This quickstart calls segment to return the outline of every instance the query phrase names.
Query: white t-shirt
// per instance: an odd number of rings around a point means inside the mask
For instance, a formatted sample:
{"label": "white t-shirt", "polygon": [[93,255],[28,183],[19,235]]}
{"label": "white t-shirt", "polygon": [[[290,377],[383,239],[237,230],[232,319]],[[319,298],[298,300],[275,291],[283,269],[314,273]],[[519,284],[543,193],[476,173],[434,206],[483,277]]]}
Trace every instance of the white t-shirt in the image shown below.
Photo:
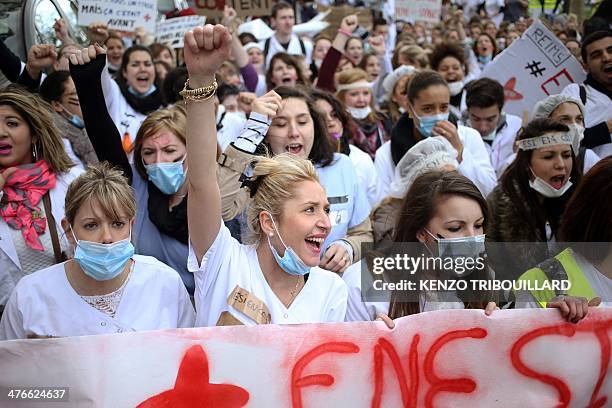
{"label": "white t-shirt", "polygon": [[333,322],[343,322],[346,313],[347,291],[346,286],[340,277],[333,273],[316,267],[311,268],[305,285],[288,308],[280,301],[268,284],[260,267],[255,245],[243,245],[233,238],[222,222],[221,227],[215,240],[204,256],[199,266],[191,244],[189,249],[188,270],[195,273],[196,326],[215,326],[221,314],[226,311],[247,326],[256,325],[255,321],[243,313],[228,305],[228,297],[237,285],[264,302],[271,314],[271,324],[287,324]]}
{"label": "white t-shirt", "polygon": [[134,265],[126,284],[114,318],[112,318],[88,304],[73,288],[68,281],[63,263],[36,272],[21,279],[9,299],[0,323],[0,340],[17,339],[25,338],[29,335],[61,337],[119,333],[121,332],[193,327],[195,314],[186,289],[178,273],[153,257],[133,255]]}
{"label": "white t-shirt", "polygon": [[360,184],[365,188],[368,200],[372,208],[378,201],[378,179],[375,167],[371,157],[366,153],[354,145],[349,144],[350,154],[349,158],[350,158],[352,162]]}

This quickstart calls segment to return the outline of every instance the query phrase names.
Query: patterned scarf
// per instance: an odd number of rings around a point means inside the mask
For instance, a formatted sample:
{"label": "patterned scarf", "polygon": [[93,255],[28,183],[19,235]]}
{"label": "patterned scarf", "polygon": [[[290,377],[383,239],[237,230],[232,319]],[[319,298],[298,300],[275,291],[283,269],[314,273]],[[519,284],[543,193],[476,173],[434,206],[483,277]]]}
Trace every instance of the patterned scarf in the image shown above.
{"label": "patterned scarf", "polygon": [[44,251],[39,236],[45,232],[46,226],[46,219],[43,215],[38,205],[43,195],[56,186],[56,176],[50,169],[45,161],[41,160],[33,164],[19,165],[18,170],[9,177],[4,186],[4,194],[0,204],[0,214],[4,220],[10,227],[21,231],[27,245],[32,249]]}

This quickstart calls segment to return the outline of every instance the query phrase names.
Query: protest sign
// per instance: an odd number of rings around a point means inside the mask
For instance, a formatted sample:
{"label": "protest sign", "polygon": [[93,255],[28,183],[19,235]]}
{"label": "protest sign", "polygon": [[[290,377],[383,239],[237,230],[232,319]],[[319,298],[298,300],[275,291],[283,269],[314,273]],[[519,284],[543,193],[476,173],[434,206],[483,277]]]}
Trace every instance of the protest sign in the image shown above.
{"label": "protest sign", "polygon": [[157,14],[157,0],[79,0],[78,5],[78,25],[87,26],[95,22],[103,22],[107,24],[109,29],[128,32],[132,32],[139,27],[143,27],[147,32],[151,33],[155,32],[155,25]]}
{"label": "protest sign", "polygon": [[396,21],[409,21],[414,22],[419,21],[435,23],[439,23],[440,19],[442,2],[441,0],[396,0],[395,7],[396,14],[395,17]]}
{"label": "protest sign", "polygon": [[612,379],[610,375],[612,310],[607,308],[591,308],[586,319],[574,325],[562,319],[558,310],[497,310],[488,318],[482,310],[449,310],[424,313],[396,320],[396,327],[391,331],[381,322],[297,325],[232,326],[37,340],[0,341],[0,403],[3,407],[22,406],[7,397],[7,390],[19,387],[69,387],[69,402],[52,406],[141,407],[294,407],[554,407],[604,407],[612,402]]}
{"label": "protest sign", "polygon": [[485,67],[480,77],[488,77],[496,80],[504,86],[505,94],[505,100],[504,111],[526,119],[531,117],[533,107],[536,103],[549,95],[558,94],[568,85],[572,83],[580,83],[587,79],[581,65],[559,39],[540,22],[536,20],[523,35]]}
{"label": "protest sign", "polygon": [[168,19],[157,23],[156,34],[156,42],[167,44],[173,48],[183,48],[184,34],[188,31],[205,24],[206,18],[205,16],[186,16],[184,17],[180,17]]}
{"label": "protest sign", "polygon": [[278,0],[190,0],[189,4],[199,15],[203,15],[209,18],[218,17],[222,17],[223,15],[224,6],[227,5],[234,8],[239,16],[244,17],[251,16],[253,17],[270,15],[272,7]]}

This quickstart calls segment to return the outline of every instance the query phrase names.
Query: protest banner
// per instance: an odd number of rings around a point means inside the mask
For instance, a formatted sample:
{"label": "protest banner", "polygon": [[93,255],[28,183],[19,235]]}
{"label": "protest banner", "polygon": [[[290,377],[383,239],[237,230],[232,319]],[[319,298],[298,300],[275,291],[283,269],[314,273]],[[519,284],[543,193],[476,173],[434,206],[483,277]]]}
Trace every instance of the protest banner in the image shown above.
{"label": "protest banner", "polygon": [[549,95],[558,94],[568,85],[572,83],[581,83],[586,79],[586,75],[581,65],[559,39],[539,21],[535,21],[523,35],[487,65],[480,77],[488,77],[496,80],[504,86],[505,94],[505,100],[504,111],[528,120],[531,116],[533,108],[536,103]]}
{"label": "protest banner", "polygon": [[396,21],[406,21],[417,22],[415,21],[429,22],[437,24],[440,20],[442,1],[440,0],[396,0],[395,5],[396,16],[395,14]]}
{"label": "protest banner", "polygon": [[562,319],[558,310],[497,310],[488,318],[482,310],[450,310],[430,312],[397,319],[395,328],[390,330],[381,322],[340,323],[336,324],[232,326],[37,340],[0,341],[0,404],[4,407],[23,406],[6,396],[9,391],[19,387],[69,387],[67,401],[52,406],[140,407],[311,407],[604,407],[612,403],[611,349],[612,309],[592,308],[586,318],[575,325]]}
{"label": "protest banner", "polygon": [[155,24],[157,16],[157,0],[79,0],[78,5],[78,24],[82,26],[86,26],[96,22],[103,22],[107,24],[109,29],[128,32],[132,32],[139,27],[143,27],[148,33],[155,33]]}
{"label": "protest banner", "polygon": [[182,48],[183,46],[184,36],[185,32],[204,25],[206,20],[206,16],[186,16],[184,17],[180,17],[168,19],[157,23],[156,32],[156,42],[167,44],[173,48]]}
{"label": "protest banner", "polygon": [[245,17],[249,16],[253,17],[270,15],[272,7],[278,0],[189,0],[189,5],[196,10],[197,14],[212,18],[222,17],[223,15],[224,6],[227,5],[234,8],[240,17]]}

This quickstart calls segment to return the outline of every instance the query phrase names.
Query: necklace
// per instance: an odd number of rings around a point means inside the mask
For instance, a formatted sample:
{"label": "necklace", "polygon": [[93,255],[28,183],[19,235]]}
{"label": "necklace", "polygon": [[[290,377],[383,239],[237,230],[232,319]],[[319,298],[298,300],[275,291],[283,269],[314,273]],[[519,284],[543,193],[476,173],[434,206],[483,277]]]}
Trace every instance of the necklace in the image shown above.
{"label": "necklace", "polygon": [[292,303],[297,293],[299,285],[301,280],[301,276],[298,276],[297,278],[295,287],[290,291],[290,304]]}

